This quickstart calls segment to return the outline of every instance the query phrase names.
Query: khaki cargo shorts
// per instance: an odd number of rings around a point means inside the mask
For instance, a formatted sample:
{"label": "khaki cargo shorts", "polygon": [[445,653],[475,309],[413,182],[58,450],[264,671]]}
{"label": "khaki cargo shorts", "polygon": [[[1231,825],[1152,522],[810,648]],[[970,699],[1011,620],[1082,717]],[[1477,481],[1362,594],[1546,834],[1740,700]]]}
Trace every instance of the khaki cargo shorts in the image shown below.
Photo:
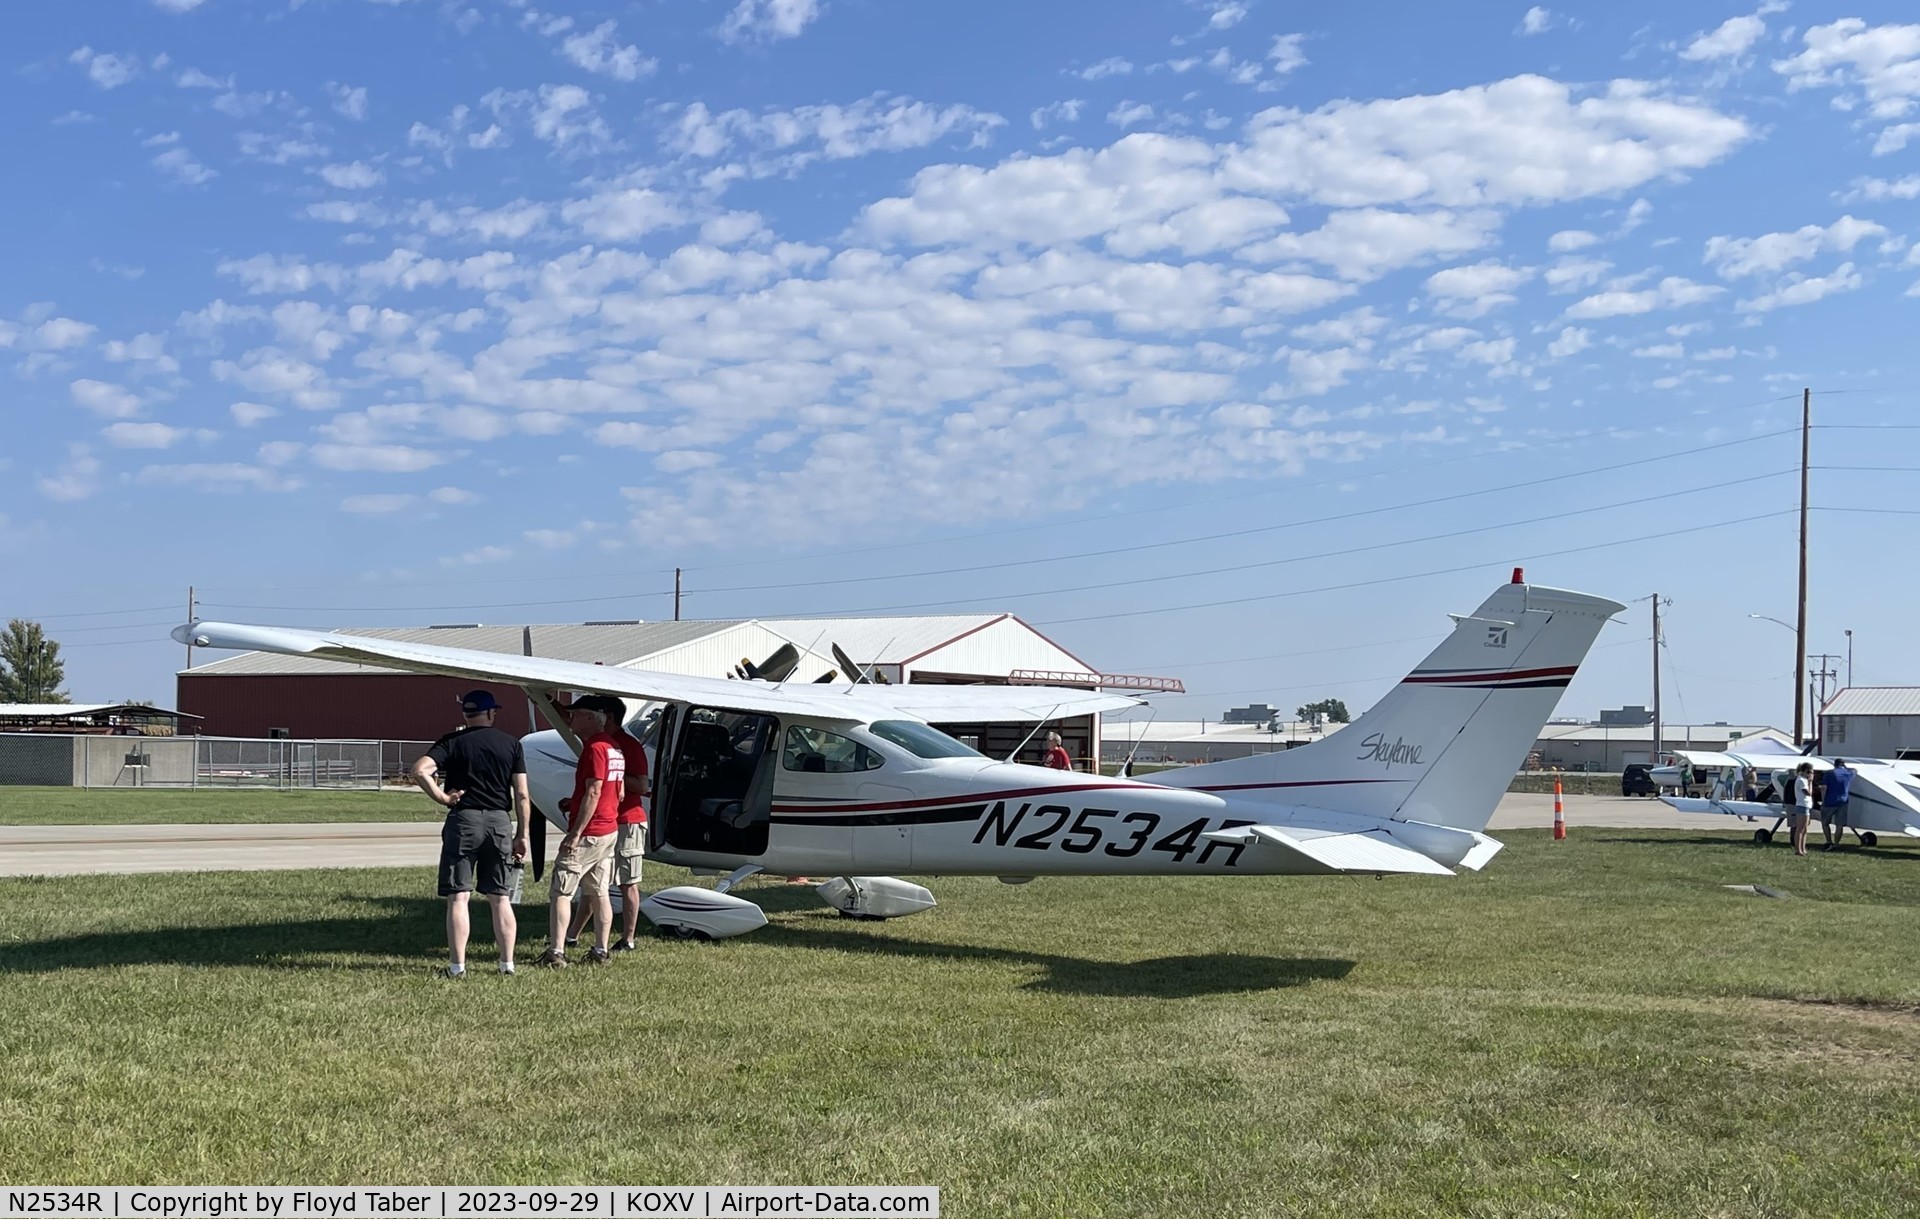
{"label": "khaki cargo shorts", "polygon": [[619,825],[614,853],[613,882],[617,888],[640,884],[647,826],[643,823]]}
{"label": "khaki cargo shorts", "polygon": [[571,850],[562,851],[555,859],[552,869],[550,895],[572,897],[578,892],[587,896],[599,896],[608,893],[616,834],[582,836]]}

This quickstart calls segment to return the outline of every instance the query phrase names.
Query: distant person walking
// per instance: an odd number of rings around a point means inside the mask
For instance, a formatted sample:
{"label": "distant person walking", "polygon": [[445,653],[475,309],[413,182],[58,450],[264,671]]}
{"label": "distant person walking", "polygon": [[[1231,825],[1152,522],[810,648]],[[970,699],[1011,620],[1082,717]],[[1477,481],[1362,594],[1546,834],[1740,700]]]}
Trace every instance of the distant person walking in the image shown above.
{"label": "distant person walking", "polygon": [[1833,850],[1843,845],[1847,826],[1851,784],[1856,773],[1843,759],[1837,759],[1827,777],[1821,811],[1821,821],[1825,843],[1822,850]]}
{"label": "distant person walking", "polygon": [[1042,764],[1048,768],[1071,771],[1073,769],[1071,757],[1063,745],[1061,735],[1055,731],[1049,731],[1046,735],[1046,748]]}
{"label": "distant person walking", "polygon": [[1790,817],[1791,841],[1795,855],[1804,856],[1808,855],[1807,840],[1809,820],[1814,806],[1813,797],[1813,781],[1811,764],[1802,762],[1797,768],[1791,783],[1792,800]]}
{"label": "distant person walking", "polygon": [[582,741],[572,798],[564,807],[569,816],[568,830],[560,841],[551,874],[549,946],[537,963],[550,967],[566,967],[565,939],[570,927],[572,900],[577,893],[592,903],[596,939],[586,958],[590,965],[608,961],[612,903],[608,895],[626,760],[607,731],[609,715],[605,705],[588,696],[569,707],[569,724]]}
{"label": "distant person walking", "polygon": [[463,978],[470,930],[469,896],[476,888],[488,902],[499,955],[499,973],[513,974],[517,923],[509,897],[512,877],[509,869],[527,857],[531,804],[521,740],[493,726],[499,704],[488,690],[476,689],[462,697],[463,727],[439,739],[411,768],[412,780],[438,804],[449,810],[443,826],[437,893],[447,900],[446,927],[450,956],[447,977]]}

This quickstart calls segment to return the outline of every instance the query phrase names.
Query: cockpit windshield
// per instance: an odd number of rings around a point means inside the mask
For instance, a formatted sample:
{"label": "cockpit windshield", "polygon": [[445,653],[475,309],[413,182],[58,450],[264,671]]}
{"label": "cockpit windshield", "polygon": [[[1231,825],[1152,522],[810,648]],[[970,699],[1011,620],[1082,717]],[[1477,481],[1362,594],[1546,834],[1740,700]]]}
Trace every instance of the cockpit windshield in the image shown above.
{"label": "cockpit windshield", "polygon": [[900,746],[916,756],[925,759],[985,757],[952,737],[924,723],[905,720],[886,720],[871,723],[867,729],[881,739]]}

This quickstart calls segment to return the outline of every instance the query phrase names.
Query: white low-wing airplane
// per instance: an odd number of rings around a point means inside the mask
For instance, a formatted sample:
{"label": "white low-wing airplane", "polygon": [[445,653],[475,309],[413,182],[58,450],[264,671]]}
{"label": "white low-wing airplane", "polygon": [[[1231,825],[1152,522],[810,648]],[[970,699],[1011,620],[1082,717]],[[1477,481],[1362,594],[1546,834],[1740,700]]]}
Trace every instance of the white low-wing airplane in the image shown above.
{"label": "white low-wing airplane", "polygon": [[[727,891],[753,872],[833,877],[817,890],[826,902],[856,917],[895,917],[932,906],[932,894],[889,874],[994,875],[1014,883],[1042,875],[1437,874],[1483,867],[1502,847],[1481,831],[1606,620],[1625,607],[1602,597],[1524,584],[1518,569],[1423,662],[1340,735],[1299,748],[1129,779],[1065,772],[987,758],[929,725],[933,722],[1040,721],[1136,705],[1138,698],[1087,690],[1030,686],[811,684],[721,680],[389,641],[347,634],[195,621],[175,630],[173,638],[196,646],[281,652],[520,685],[560,725],[558,690],[589,691],[660,704],[647,855],[664,863],[732,872],[715,889],[677,885],[646,898],[641,909],[663,929],[718,938],[765,925],[761,910]],[[542,810],[558,824],[557,795],[570,789],[575,748],[554,733],[529,737],[529,779]]]}
{"label": "white low-wing airplane", "polygon": [[[1832,760],[1768,751],[1714,751],[1672,750],[1681,767],[1712,772],[1708,797],[1662,796],[1663,801],[1680,812],[1738,816],[1750,821],[1772,819],[1773,826],[1754,830],[1755,842],[1769,843],[1790,811],[1790,801],[1779,798],[1786,790],[1779,781],[1802,763],[1809,763],[1817,774],[1832,770]],[[1865,846],[1876,846],[1880,833],[1920,838],[1920,768],[1911,763],[1847,756],[1848,766],[1856,772],[1849,790],[1846,822]],[[1743,768],[1753,773],[1758,800],[1745,800],[1738,777]]]}

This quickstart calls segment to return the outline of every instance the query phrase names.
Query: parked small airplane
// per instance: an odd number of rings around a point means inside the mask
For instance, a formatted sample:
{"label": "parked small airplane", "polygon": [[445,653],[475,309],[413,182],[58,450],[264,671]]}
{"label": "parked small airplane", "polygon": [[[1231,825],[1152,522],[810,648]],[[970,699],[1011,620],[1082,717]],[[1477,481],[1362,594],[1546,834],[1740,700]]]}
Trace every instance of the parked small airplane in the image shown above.
{"label": "parked small airplane", "polygon": [[829,904],[856,917],[898,917],[935,904],[928,890],[886,874],[993,875],[1015,884],[1043,875],[1435,874],[1483,867],[1503,845],[1480,832],[1607,619],[1624,606],[1601,597],[1525,584],[1518,569],[1423,662],[1340,735],[1304,747],[1130,779],[1066,772],[988,758],[931,726],[932,722],[1043,721],[1137,705],[1137,697],[1075,688],[788,682],[703,678],[407,643],[338,633],[195,621],[173,631],[174,638],[197,646],[281,652],[520,685],[564,735],[529,741],[529,776],[542,812],[558,823],[557,794],[568,790],[576,745],[564,731],[558,690],[588,691],[663,705],[652,730],[656,754],[647,854],[664,863],[731,872],[716,887],[674,886],[647,897],[641,908],[663,930],[716,938],[764,926],[764,913],[728,891],[752,873],[829,876],[816,892]]}
{"label": "parked small airplane", "polygon": [[[1663,801],[1680,812],[1738,816],[1750,821],[1772,818],[1772,826],[1754,830],[1753,838],[1762,845],[1770,842],[1791,809],[1790,776],[1801,763],[1809,763],[1817,774],[1832,769],[1832,760],[1770,751],[1672,751],[1682,767],[1708,772],[1709,793],[1706,797],[1662,796]],[[1847,825],[1865,846],[1875,846],[1881,833],[1920,838],[1920,768],[1911,763],[1847,756],[1848,765],[1856,772],[1849,791]],[[1743,771],[1752,773],[1754,799],[1749,799],[1740,778]]]}

